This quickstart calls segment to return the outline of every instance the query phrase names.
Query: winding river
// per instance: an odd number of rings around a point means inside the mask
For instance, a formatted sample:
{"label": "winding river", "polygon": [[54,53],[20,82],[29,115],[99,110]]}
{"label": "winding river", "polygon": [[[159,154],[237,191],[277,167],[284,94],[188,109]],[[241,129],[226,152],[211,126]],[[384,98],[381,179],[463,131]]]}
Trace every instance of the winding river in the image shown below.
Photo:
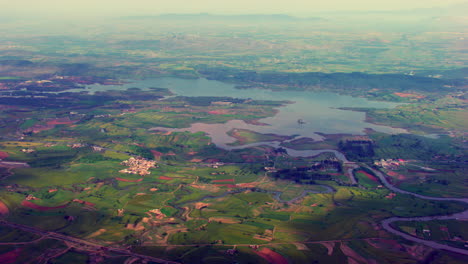
{"label": "winding river", "polygon": [[[238,90],[235,85],[206,79],[184,79],[168,77],[144,80],[132,80],[122,85],[90,85],[86,87],[90,93],[108,90],[125,90],[129,88],[136,87],[144,90],[152,87],[167,88],[176,95],[191,96],[215,96],[259,100],[276,100],[293,102],[278,108],[278,112],[275,116],[258,120],[268,125],[263,126],[248,124],[240,120],[232,120],[222,124],[213,124],[195,123],[186,128],[176,129],[158,127],[153,129],[158,130],[175,131],[205,132],[217,146],[229,150],[240,149],[262,145],[268,145],[276,148],[280,147],[280,142],[261,142],[240,146],[229,146],[236,139],[227,135],[227,132],[235,128],[246,129],[260,133],[272,133],[281,135],[311,138],[317,140],[324,139],[315,132],[327,134],[347,134],[362,135],[367,127],[377,131],[391,134],[408,132],[403,129],[366,123],[364,113],[337,109],[345,107],[392,108],[398,105],[397,103],[381,102],[376,102],[365,99],[325,92],[291,91],[273,91],[261,89]],[[468,210],[463,212],[450,215],[403,218],[399,217],[391,217],[380,222],[386,231],[409,240],[437,249],[441,249],[468,255],[468,250],[457,248],[418,238],[399,231],[392,227],[391,224],[398,221],[422,221],[460,219],[468,219]],[[453,198],[431,197],[417,194],[397,188],[389,183],[381,172],[372,170],[386,187],[394,192],[411,195],[421,199],[439,201],[448,201],[468,203],[468,198]],[[342,161],[347,161],[343,154],[334,150],[309,150],[301,151],[290,149],[286,149],[291,156],[313,156],[326,152],[331,152]],[[276,200],[291,203],[301,199],[309,193],[327,193],[335,191],[328,186],[321,186],[326,188],[323,192],[307,190],[288,202],[280,199],[281,192],[271,192]],[[305,120],[304,124],[298,125],[297,119]],[[232,191],[226,191],[221,197],[232,193]],[[199,200],[216,197],[206,196]]]}
{"label": "winding river", "polygon": [[[468,250],[454,247],[442,244],[432,241],[422,239],[410,235],[400,231],[392,227],[391,224],[395,222],[404,221],[421,221],[444,220],[468,220],[468,209],[462,212],[449,215],[430,216],[418,217],[411,217],[407,218],[399,217],[393,217],[385,219],[381,223],[383,228],[387,231],[391,233],[399,236],[411,241],[419,243],[436,249],[440,249],[449,251],[461,254],[468,255]],[[468,198],[454,198],[434,197],[426,196],[414,193],[397,188],[389,183],[385,177],[384,174],[379,171],[366,167],[369,169],[374,172],[374,173],[387,188],[395,192],[405,194],[411,195],[418,198],[426,200],[441,201],[451,201],[467,203],[468,205]]]}

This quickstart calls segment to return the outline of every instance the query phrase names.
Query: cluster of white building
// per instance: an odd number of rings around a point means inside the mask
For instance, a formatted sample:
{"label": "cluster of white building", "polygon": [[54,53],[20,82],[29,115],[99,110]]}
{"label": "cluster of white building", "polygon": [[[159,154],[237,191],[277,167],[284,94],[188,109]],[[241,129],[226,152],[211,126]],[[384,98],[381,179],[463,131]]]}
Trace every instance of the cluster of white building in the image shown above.
{"label": "cluster of white building", "polygon": [[386,159],[381,159],[380,161],[376,161],[375,160],[374,165],[387,169],[393,169],[397,168],[401,165],[405,164],[406,162],[405,160],[401,159],[390,159],[384,160]]}
{"label": "cluster of white building", "polygon": [[150,174],[150,169],[156,167],[156,161],[144,159],[145,158],[137,158],[131,157],[131,158],[127,160],[122,162],[121,164],[129,167],[129,168],[121,170],[118,172],[132,174],[137,174],[142,176]]}

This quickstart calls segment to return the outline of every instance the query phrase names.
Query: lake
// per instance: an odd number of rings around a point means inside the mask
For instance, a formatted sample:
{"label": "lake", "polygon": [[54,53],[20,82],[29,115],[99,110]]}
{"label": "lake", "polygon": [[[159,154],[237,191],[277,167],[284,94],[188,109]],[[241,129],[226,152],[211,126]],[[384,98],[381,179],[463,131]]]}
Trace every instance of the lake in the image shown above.
{"label": "lake", "polygon": [[[195,132],[202,131],[208,134],[217,146],[227,149],[235,149],[240,147],[234,147],[227,145],[235,140],[225,133],[230,130],[236,128],[248,129],[260,133],[272,133],[280,135],[297,135],[297,137],[307,137],[319,140],[323,138],[315,132],[330,134],[346,134],[363,135],[366,128],[390,134],[407,132],[403,129],[372,124],[365,121],[365,113],[338,109],[338,108],[346,107],[392,108],[400,104],[398,103],[372,101],[367,99],[326,92],[294,91],[273,91],[265,89],[236,89],[234,84],[204,79],[186,79],[167,77],[143,80],[131,80],[122,85],[88,85],[86,90],[92,93],[97,91],[112,90],[122,90],[135,87],[145,90],[152,87],[167,88],[176,95],[189,96],[215,96],[259,100],[270,100],[291,101],[291,103],[278,108],[278,112],[275,116],[258,120],[269,125],[263,126],[248,124],[240,120],[232,120],[223,124],[210,124],[196,123],[188,128],[179,129],[153,128],[170,131],[188,131]],[[302,119],[305,123],[299,124],[297,119]],[[273,142],[267,145],[279,145]]]}

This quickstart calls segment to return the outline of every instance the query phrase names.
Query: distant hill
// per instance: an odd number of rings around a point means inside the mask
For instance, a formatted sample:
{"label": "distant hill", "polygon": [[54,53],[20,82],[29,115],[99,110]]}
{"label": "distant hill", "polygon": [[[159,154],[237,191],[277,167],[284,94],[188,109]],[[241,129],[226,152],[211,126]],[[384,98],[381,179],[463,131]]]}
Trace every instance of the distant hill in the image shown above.
{"label": "distant hill", "polygon": [[[208,79],[229,82],[234,82],[246,84],[277,85],[282,85],[298,87],[325,87],[331,91],[342,90],[344,89],[349,91],[354,90],[371,89],[375,88],[380,89],[384,89],[393,92],[412,91],[435,92],[445,92],[442,87],[445,85],[454,85],[458,87],[462,87],[466,85],[467,81],[463,79],[442,79],[423,76],[415,76],[400,74],[370,74],[357,72],[349,73],[338,73],[307,72],[301,73],[277,72],[262,72],[239,70],[226,67],[217,67],[215,68],[204,65],[198,65],[197,70],[200,75]],[[451,72],[455,76],[459,76],[454,74],[460,72]]]}
{"label": "distant hill", "polygon": [[468,79],[468,67],[464,67],[464,68],[450,70],[432,71],[417,71],[415,74],[419,76],[430,76],[428,75],[435,76],[440,76],[441,79]]}
{"label": "distant hill", "polygon": [[130,19],[134,20],[143,19],[173,20],[187,20],[210,21],[217,21],[221,20],[226,21],[279,21],[283,22],[294,21],[312,21],[323,20],[323,18],[317,17],[312,17],[302,18],[288,15],[284,14],[255,14],[233,15],[221,15],[205,13],[197,13],[193,14],[165,14],[150,16],[130,16],[122,17],[122,19]]}
{"label": "distant hill", "polygon": [[449,15],[462,16],[467,16],[468,12],[468,2],[463,2],[465,3],[461,3],[440,7],[416,8],[411,9],[389,10],[378,10],[356,11],[339,11],[321,12],[317,12],[314,14],[343,15],[373,15],[377,14],[386,15],[411,15],[434,16],[445,16]]}

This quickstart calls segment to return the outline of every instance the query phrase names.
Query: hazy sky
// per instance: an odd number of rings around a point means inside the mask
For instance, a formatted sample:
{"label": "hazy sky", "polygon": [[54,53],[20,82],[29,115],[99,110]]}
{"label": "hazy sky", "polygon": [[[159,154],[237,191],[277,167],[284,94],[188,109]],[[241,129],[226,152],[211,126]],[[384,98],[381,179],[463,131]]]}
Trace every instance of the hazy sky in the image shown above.
{"label": "hazy sky", "polygon": [[257,13],[267,14],[272,13],[280,13],[298,15],[305,15],[319,11],[370,10],[394,10],[418,8],[428,8],[466,2],[468,0],[0,0],[0,14],[9,16],[38,15],[70,16],[75,15],[80,16],[87,15],[92,16],[107,15],[144,15],[166,13],[198,13],[202,12],[228,14]]}

